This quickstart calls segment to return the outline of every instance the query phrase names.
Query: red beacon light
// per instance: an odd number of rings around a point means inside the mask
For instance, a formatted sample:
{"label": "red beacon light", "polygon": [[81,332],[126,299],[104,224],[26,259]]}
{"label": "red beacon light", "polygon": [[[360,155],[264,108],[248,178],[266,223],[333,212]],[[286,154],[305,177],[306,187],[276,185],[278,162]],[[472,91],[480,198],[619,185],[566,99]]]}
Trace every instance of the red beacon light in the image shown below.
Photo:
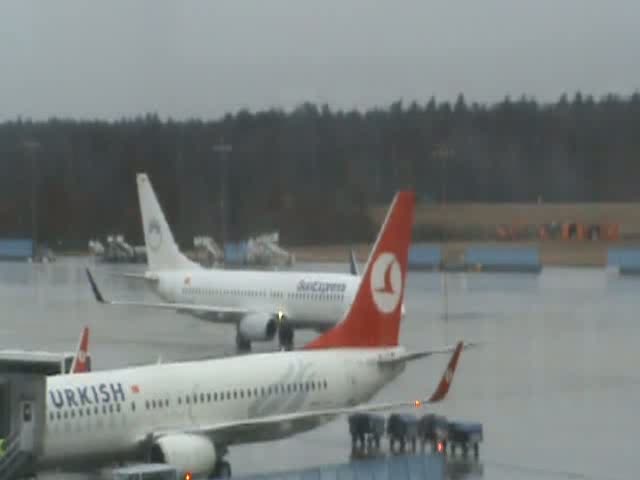
{"label": "red beacon light", "polygon": [[438,453],[443,453],[444,449],[444,445],[441,441],[437,443],[437,449]]}
{"label": "red beacon light", "polygon": [[416,408],[420,408],[422,405],[422,401],[420,400],[416,400],[414,401],[414,405]]}
{"label": "red beacon light", "polygon": [[186,472],[184,476],[184,480],[193,480],[192,474],[190,472]]}

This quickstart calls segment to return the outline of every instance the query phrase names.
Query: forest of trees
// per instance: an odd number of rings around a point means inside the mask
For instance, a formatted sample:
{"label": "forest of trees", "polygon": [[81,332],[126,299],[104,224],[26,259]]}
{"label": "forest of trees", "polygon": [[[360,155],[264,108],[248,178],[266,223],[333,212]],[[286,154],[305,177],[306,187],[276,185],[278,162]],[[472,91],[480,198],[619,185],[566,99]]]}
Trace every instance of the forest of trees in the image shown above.
{"label": "forest of trees", "polygon": [[[228,239],[237,239],[272,229],[280,229],[282,241],[291,244],[368,240],[375,229],[366,215],[368,205],[388,203],[397,188],[413,187],[424,202],[463,202],[533,202],[541,198],[546,202],[617,201],[640,200],[640,93],[625,97],[612,95],[597,99],[577,93],[546,105],[528,98],[510,99],[491,105],[468,103],[462,95],[453,103],[431,100],[425,104],[399,102],[364,112],[332,110],[328,107],[304,104],[290,112],[275,110],[257,112],[241,111],[217,120],[164,121],[153,115],[113,122],[60,119],[38,122],[21,119],[0,124],[0,235],[28,235],[31,230],[31,199],[35,188],[38,230],[41,241],[86,247],[87,239],[119,231],[137,243],[142,240],[134,173],[147,171],[179,240],[188,245],[197,234],[220,235],[220,180],[227,178]],[[222,140],[233,145],[226,167],[212,147]]]}

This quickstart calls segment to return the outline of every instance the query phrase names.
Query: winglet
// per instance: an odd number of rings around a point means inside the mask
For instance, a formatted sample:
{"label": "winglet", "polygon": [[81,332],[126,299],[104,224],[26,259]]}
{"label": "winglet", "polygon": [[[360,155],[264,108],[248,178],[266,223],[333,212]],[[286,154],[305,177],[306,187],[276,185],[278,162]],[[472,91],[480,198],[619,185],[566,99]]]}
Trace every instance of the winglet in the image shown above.
{"label": "winglet", "polygon": [[86,268],[86,273],[94,295],[96,299],[99,303],[106,303],[93,277],[88,268]]}
{"label": "winglet", "polygon": [[351,275],[355,276],[359,276],[360,274],[356,257],[353,247],[350,251],[350,271]]}
{"label": "winglet", "polygon": [[70,372],[71,374],[80,373],[85,373],[89,371],[88,359],[89,337],[89,329],[86,325],[82,331],[79,342],[78,347],[71,366]]}
{"label": "winglet", "polygon": [[432,395],[427,401],[426,403],[435,403],[443,400],[446,396],[450,388],[461,353],[464,347],[464,342],[459,341],[449,361],[446,369],[437,388]]}

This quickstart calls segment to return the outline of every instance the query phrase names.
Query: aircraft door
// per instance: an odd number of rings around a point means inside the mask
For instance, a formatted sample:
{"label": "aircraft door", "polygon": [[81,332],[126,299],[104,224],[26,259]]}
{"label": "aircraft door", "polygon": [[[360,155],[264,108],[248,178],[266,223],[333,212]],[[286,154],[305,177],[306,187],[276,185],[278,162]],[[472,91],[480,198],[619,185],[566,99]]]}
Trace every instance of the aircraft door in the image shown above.
{"label": "aircraft door", "polygon": [[348,361],[350,362],[345,362],[346,383],[347,399],[347,403],[352,406],[357,405],[358,401],[358,384],[357,377],[355,369],[355,365],[353,361]]}
{"label": "aircraft door", "polygon": [[36,413],[35,408],[35,402],[28,400],[20,401],[20,433],[21,451],[35,451],[35,417]]}

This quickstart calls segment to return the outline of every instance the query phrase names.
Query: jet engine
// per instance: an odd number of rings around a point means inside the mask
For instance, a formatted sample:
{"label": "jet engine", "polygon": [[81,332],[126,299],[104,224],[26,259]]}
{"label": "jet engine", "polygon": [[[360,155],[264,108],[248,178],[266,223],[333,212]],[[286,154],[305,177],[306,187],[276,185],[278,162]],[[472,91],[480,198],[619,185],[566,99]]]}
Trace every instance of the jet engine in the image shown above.
{"label": "jet engine", "polygon": [[245,316],[240,322],[238,327],[240,335],[245,339],[249,341],[268,341],[272,340],[276,333],[278,328],[277,320],[272,315],[256,313]]}
{"label": "jet engine", "polygon": [[197,476],[202,475],[210,475],[214,470],[216,463],[216,457],[215,448],[212,442],[206,437],[192,434],[174,434],[161,437],[151,446],[151,457],[150,459],[152,463],[163,463],[171,465],[175,467],[180,471],[188,471]]}

